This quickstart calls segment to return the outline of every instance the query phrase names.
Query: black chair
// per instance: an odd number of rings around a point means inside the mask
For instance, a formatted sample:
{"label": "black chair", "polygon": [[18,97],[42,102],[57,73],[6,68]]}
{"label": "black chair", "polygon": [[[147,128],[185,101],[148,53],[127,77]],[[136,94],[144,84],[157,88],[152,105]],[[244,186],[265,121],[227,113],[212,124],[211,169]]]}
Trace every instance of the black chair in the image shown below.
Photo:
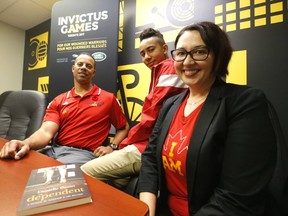
{"label": "black chair", "polygon": [[268,105],[270,118],[276,135],[277,151],[276,163],[274,173],[271,180],[269,184],[269,190],[270,194],[267,209],[265,216],[277,216],[288,216],[288,144],[285,139],[276,111],[271,103],[268,100]]}
{"label": "black chair", "polygon": [[137,187],[138,183],[139,175],[134,175],[133,177],[132,175],[127,186],[125,187],[124,192],[136,198],[140,198],[139,197],[137,193]]}
{"label": "black chair", "polygon": [[47,104],[47,99],[46,95],[40,92],[33,90],[20,90],[18,91],[6,91],[0,95],[0,137],[10,140],[13,139],[17,139],[22,140],[29,136],[37,130],[41,125],[45,112]]}

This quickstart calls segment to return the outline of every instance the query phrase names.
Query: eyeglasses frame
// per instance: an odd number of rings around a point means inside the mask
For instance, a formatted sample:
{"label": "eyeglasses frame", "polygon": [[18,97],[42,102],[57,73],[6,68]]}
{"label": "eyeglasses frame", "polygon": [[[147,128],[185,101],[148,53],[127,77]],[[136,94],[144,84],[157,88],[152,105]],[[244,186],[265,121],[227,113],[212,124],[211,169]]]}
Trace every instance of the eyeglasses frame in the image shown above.
{"label": "eyeglasses frame", "polygon": [[[182,50],[186,52],[186,55],[184,59],[183,60],[176,60],[172,57],[174,56],[173,53],[174,51],[179,50],[181,50],[179,49],[175,49],[170,51],[172,58],[175,62],[181,62],[185,61],[185,59],[186,59],[188,55],[195,61],[205,61],[208,57],[210,53],[210,48],[206,46],[201,46],[197,47],[192,49],[193,50],[187,51],[185,49],[180,49]],[[196,50],[200,49],[202,48],[206,48],[208,52],[207,51],[207,55],[205,59],[199,60],[195,60],[193,57],[192,52]]]}

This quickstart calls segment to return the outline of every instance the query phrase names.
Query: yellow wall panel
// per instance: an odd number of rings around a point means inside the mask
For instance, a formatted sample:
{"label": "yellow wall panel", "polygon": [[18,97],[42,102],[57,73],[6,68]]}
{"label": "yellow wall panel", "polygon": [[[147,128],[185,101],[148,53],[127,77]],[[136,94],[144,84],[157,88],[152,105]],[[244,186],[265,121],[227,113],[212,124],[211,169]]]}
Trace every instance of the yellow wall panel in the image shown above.
{"label": "yellow wall panel", "polygon": [[283,11],[283,2],[279,2],[277,3],[271,4],[270,8],[270,12],[273,13],[281,11]]}
{"label": "yellow wall panel", "polygon": [[279,15],[271,16],[271,24],[273,24],[283,22],[283,18],[284,19],[282,14]]}
{"label": "yellow wall panel", "polygon": [[236,8],[236,2],[234,1],[232,2],[230,2],[226,4],[226,11],[229,11],[237,9]]}
{"label": "yellow wall panel", "polygon": [[[47,62],[48,44],[48,37],[49,33],[47,32],[45,32],[32,38],[30,38],[30,46],[32,50],[31,51],[31,58],[34,60],[31,62],[29,62],[28,67],[28,71],[35,70],[42,68],[44,68],[47,66]],[[32,49],[32,47],[34,48],[36,49]]]}
{"label": "yellow wall panel", "polygon": [[41,92],[45,94],[49,93],[48,92],[49,82],[49,76],[46,76],[42,77],[38,77],[38,87],[37,91]]}
{"label": "yellow wall panel", "polygon": [[237,20],[236,19],[236,13],[229,13],[231,14],[227,14],[226,17],[226,21],[229,22]]}
{"label": "yellow wall panel", "polygon": [[255,25],[256,27],[266,25],[267,23],[267,22],[266,18],[261,18],[259,19],[255,19]]}
{"label": "yellow wall panel", "polygon": [[258,16],[266,14],[266,7],[264,6],[259,7],[255,8],[254,13],[255,16]]}
{"label": "yellow wall panel", "polygon": [[214,13],[216,14],[223,13],[223,5],[218,5],[216,6],[215,7],[215,12]]}
{"label": "yellow wall panel", "polygon": [[251,13],[250,9],[248,9],[246,10],[240,11],[240,19],[250,18],[251,14]]}
{"label": "yellow wall panel", "polygon": [[239,4],[240,6],[240,8],[247,7],[251,5],[251,4],[250,0],[240,0]]}
{"label": "yellow wall panel", "polygon": [[216,16],[215,19],[215,24],[222,24],[223,22],[223,16]]}
{"label": "yellow wall panel", "polygon": [[247,21],[243,22],[240,22],[240,29],[244,29],[251,28],[251,21]]}
{"label": "yellow wall panel", "polygon": [[226,80],[229,83],[233,83],[242,85],[246,85],[247,83],[247,52],[246,50],[242,50],[240,51],[234,51],[230,62],[228,67],[229,73]]}
{"label": "yellow wall panel", "polygon": [[254,0],[254,4],[257,5],[258,4],[265,3],[265,0]]}
{"label": "yellow wall panel", "polygon": [[228,26],[227,24],[226,31],[229,32],[237,30],[236,29],[236,24],[229,24]]}

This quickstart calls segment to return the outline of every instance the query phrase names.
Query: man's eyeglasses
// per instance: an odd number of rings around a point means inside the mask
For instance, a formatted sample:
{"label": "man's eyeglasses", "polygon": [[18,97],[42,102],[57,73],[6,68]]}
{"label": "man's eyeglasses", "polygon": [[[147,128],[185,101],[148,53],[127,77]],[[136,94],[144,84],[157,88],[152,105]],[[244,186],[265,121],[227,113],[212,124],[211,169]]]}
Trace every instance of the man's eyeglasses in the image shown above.
{"label": "man's eyeglasses", "polygon": [[177,62],[181,62],[185,60],[189,54],[191,58],[195,61],[202,61],[206,60],[209,54],[209,48],[205,46],[203,46],[195,48],[190,51],[189,52],[184,49],[179,49],[173,50],[171,51],[172,59]]}

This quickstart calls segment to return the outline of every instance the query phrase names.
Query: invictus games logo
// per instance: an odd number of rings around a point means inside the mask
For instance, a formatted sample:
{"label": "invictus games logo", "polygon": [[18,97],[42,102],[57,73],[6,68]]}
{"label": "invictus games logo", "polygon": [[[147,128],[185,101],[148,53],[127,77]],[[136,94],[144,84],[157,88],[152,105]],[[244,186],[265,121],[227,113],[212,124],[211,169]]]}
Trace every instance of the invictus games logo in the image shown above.
{"label": "invictus games logo", "polygon": [[60,28],[61,35],[62,34],[68,35],[68,37],[72,37],[81,36],[85,35],[85,32],[95,31],[98,30],[100,22],[103,20],[107,20],[108,18],[108,11],[104,10],[103,11],[84,13],[86,14],[79,14],[70,16],[58,17],[58,25]]}
{"label": "invictus games logo", "polygon": [[43,68],[47,66],[47,62],[48,42],[48,32],[45,32],[45,33],[38,35],[37,36],[30,39],[29,50],[30,48],[30,54],[28,64],[28,70],[35,70],[41,68]]}

